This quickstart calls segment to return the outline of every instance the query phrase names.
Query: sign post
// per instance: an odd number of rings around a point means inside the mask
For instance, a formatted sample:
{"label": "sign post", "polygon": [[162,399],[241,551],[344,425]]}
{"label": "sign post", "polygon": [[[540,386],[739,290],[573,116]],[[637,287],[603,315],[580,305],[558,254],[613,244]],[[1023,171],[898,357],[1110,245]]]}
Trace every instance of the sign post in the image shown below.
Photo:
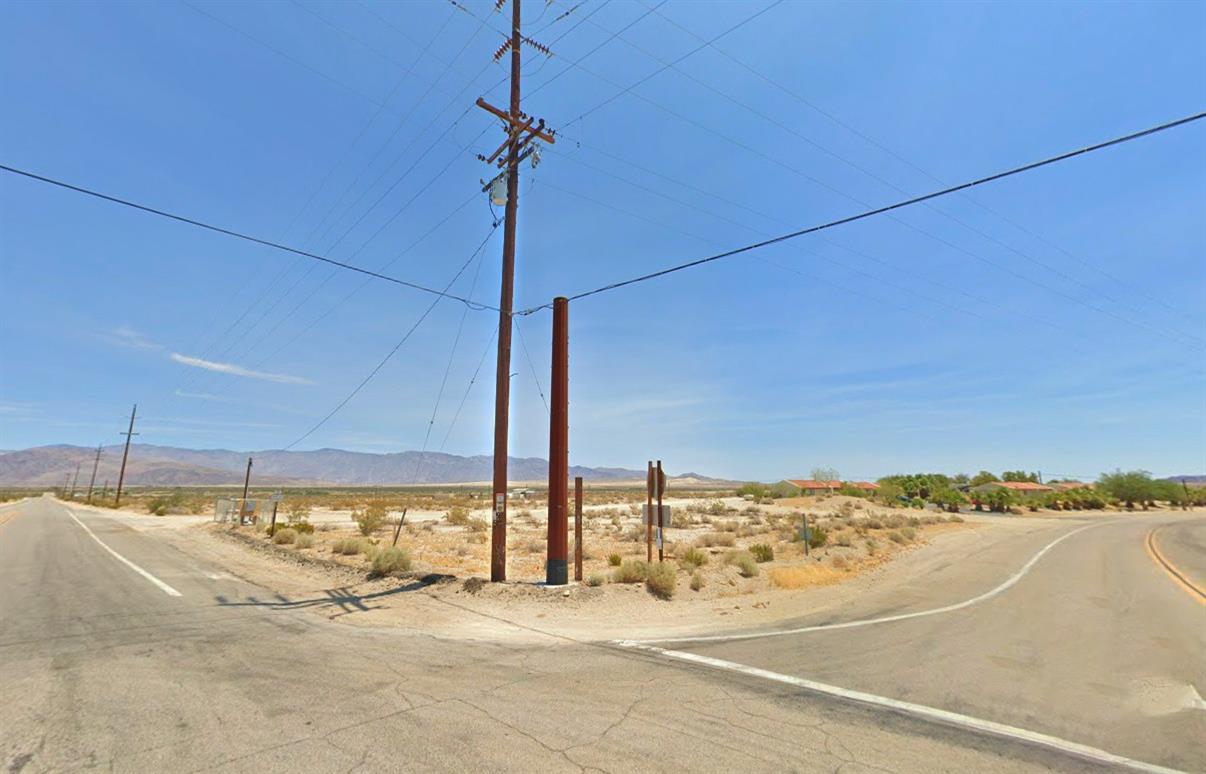
{"label": "sign post", "polygon": [[652,514],[653,500],[654,478],[653,461],[647,461],[647,470],[646,513],[650,515],[646,520],[647,562],[652,564],[653,524]]}
{"label": "sign post", "polygon": [[656,489],[657,511],[657,532],[658,554],[659,563],[664,562],[663,507],[663,498],[666,482],[665,474],[662,468],[662,463],[659,459],[656,464]]}
{"label": "sign post", "polygon": [[270,500],[273,506],[270,525],[268,535],[270,538],[274,536],[277,513],[279,504],[283,498],[282,492],[278,491],[271,495]]}

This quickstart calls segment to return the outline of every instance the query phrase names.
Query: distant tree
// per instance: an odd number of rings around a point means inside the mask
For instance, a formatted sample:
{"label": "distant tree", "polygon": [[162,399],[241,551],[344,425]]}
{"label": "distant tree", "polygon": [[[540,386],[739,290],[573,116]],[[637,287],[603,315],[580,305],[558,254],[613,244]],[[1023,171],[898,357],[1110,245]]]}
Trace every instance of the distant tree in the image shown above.
{"label": "distant tree", "polygon": [[951,478],[951,483],[958,485],[964,485],[969,483],[969,476],[964,473],[959,473]]}
{"label": "distant tree", "polygon": [[988,471],[982,470],[971,478],[969,482],[971,486],[979,486],[988,483],[995,482],[999,480],[994,474]]}
{"label": "distant tree", "polygon": [[1124,472],[1116,469],[1113,473],[1102,474],[1097,481],[1100,489],[1113,498],[1124,503],[1128,509],[1133,508],[1136,502],[1143,504],[1145,509],[1150,501],[1154,500],[1158,492],[1156,483],[1152,480],[1150,472],[1141,470]]}
{"label": "distant tree", "polygon": [[1019,469],[1018,471],[1005,471],[1002,475],[1002,479],[1007,482],[1030,482],[1037,483],[1038,479],[1037,473],[1028,473]]}
{"label": "distant tree", "polygon": [[832,481],[841,479],[839,473],[836,469],[830,468],[819,467],[811,470],[811,479],[818,481]]}

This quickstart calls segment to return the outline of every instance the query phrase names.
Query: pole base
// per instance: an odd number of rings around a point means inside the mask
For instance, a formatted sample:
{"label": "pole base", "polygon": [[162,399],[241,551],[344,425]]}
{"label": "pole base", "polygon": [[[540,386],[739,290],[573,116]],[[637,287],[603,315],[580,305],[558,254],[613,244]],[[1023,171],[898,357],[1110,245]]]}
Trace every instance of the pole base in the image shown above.
{"label": "pole base", "polygon": [[546,585],[568,585],[568,561],[565,559],[553,559],[546,562]]}

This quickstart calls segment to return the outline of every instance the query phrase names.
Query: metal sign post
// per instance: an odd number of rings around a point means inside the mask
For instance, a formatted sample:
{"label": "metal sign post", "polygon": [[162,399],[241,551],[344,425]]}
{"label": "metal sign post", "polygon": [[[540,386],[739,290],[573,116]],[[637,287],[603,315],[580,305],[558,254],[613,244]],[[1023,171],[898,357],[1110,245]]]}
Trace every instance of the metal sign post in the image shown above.
{"label": "metal sign post", "polygon": [[271,495],[270,500],[273,505],[270,526],[268,533],[269,538],[274,537],[277,513],[279,504],[283,498],[282,493],[278,491]]}
{"label": "metal sign post", "polygon": [[[646,514],[652,514],[654,481],[654,472],[653,463],[651,460],[647,462],[647,469]],[[646,518],[647,563],[652,563],[653,527],[653,522],[652,518]]]}

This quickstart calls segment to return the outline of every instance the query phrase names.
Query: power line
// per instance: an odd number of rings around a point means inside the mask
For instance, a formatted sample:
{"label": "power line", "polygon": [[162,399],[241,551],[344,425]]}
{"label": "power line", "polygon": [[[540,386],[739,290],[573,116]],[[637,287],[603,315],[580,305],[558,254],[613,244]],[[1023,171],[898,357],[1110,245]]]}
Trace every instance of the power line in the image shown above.
{"label": "power line", "polygon": [[446,285],[444,291],[428,306],[411,327],[397,343],[348,395],[344,398],[326,415],[295,440],[281,449],[287,451],[300,443],[324,425],[355,397],[380,371],[393,356],[410,338],[421,324],[430,314],[438,304],[442,297],[450,297],[447,292],[468,267],[478,256],[498,227],[492,225],[489,231],[477,248]]}
{"label": "power line", "polygon": [[159,209],[10,166],[0,163],[0,170],[145,212],[228,236],[293,254],[365,275],[459,302],[476,311],[498,311],[497,307],[478,303],[466,298],[386,275],[275,242],[246,234]]}
{"label": "power line", "polygon": [[[1143,130],[1016,167],[984,177],[898,202],[795,231],[751,244],[583,292],[569,297],[571,301],[657,278],[666,275],[803,236],[875,216],[992,182],[1161,132],[1206,118],[1206,112],[1201,112]],[[546,304],[516,313],[526,315],[551,306]]]}
{"label": "power line", "polygon": [[545,395],[544,391],[528,348],[522,330],[522,326],[517,318],[515,328],[519,335],[522,350],[528,363],[539,394],[543,404],[546,409],[546,413],[550,413],[550,408]]}
{"label": "power line", "polygon": [[446,445],[463,409],[468,397],[493,346],[498,330],[493,328],[492,333],[480,358],[477,366],[469,382],[441,443],[438,451],[442,452]]}

